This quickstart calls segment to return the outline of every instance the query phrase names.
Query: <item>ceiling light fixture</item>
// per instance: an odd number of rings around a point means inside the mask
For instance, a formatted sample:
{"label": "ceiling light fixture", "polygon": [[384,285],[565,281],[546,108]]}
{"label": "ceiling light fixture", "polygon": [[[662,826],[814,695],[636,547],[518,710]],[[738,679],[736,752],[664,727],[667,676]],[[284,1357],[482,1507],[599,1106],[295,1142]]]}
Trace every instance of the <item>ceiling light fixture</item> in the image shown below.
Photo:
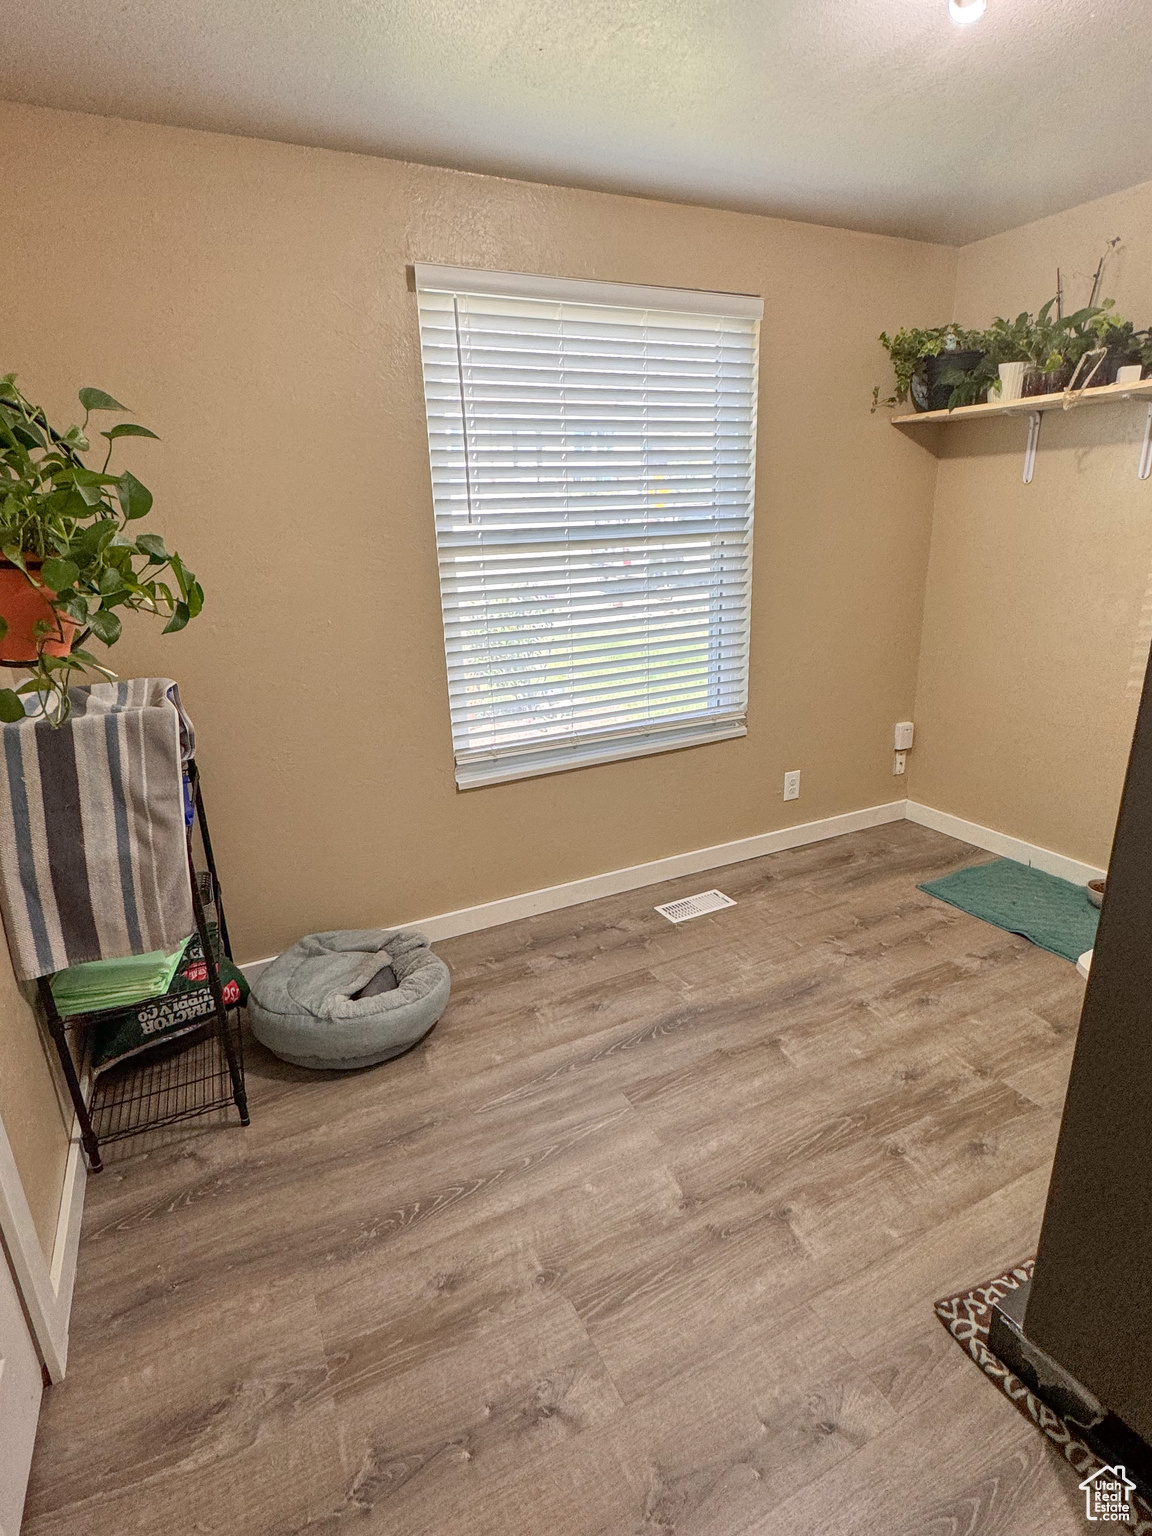
{"label": "ceiling light fixture", "polygon": [[965,25],[973,23],[979,20],[985,15],[987,7],[987,0],[948,0],[949,14],[953,22],[959,25]]}

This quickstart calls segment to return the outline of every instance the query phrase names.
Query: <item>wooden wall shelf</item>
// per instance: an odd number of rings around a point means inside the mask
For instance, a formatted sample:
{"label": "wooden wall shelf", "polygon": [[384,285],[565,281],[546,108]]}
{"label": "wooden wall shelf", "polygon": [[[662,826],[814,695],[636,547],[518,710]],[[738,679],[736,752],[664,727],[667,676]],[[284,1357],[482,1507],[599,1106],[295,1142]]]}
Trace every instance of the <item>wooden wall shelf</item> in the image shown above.
{"label": "wooden wall shelf", "polygon": [[1057,409],[1070,410],[1085,405],[1102,405],[1130,400],[1148,401],[1148,412],[1137,472],[1140,479],[1148,479],[1152,472],[1152,378],[1133,384],[1116,384],[1022,398],[1008,402],[979,404],[925,412],[905,412],[891,418],[893,426],[945,425],[973,419],[1000,416],[1024,416],[1029,420],[1023,477],[1024,483],[1031,483],[1043,412]]}
{"label": "wooden wall shelf", "polygon": [[1129,399],[1152,400],[1152,378],[1133,384],[1116,384],[1076,391],[1067,391],[1023,398],[1003,403],[991,403],[957,407],[951,411],[906,412],[892,417],[892,425],[942,424],[991,416],[1026,415],[1056,409],[1072,409],[1082,405],[1101,405]]}

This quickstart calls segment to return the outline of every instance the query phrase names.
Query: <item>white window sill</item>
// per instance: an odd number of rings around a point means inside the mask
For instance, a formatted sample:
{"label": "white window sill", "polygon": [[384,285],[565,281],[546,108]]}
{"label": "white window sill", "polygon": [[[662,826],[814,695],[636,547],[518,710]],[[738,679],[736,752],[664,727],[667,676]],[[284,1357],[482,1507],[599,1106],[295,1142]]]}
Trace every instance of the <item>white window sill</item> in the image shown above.
{"label": "white window sill", "polygon": [[689,730],[670,731],[569,747],[565,750],[539,748],[515,754],[503,754],[497,758],[473,760],[456,764],[457,790],[466,790],[501,783],[564,772],[595,765],[683,749],[746,736],[747,728],[743,719],[712,723]]}

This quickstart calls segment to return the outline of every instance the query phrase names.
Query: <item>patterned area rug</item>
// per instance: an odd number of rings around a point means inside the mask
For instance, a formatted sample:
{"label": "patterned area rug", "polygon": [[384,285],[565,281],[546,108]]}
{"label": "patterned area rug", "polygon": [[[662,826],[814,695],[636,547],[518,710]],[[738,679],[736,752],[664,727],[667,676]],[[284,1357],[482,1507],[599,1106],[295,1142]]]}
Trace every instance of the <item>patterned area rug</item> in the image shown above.
{"label": "patterned area rug", "polygon": [[[1035,1260],[1029,1259],[997,1278],[964,1294],[940,1300],[935,1305],[936,1314],[953,1337],[1023,1415],[1057,1447],[1081,1480],[1103,1467],[1103,1463],[1076,1435],[1066,1422],[1032,1393],[987,1347],[993,1304],[1031,1278]],[[1135,1517],[1122,1525],[1140,1536],[1152,1536],[1152,1508],[1138,1495],[1134,1495]]]}

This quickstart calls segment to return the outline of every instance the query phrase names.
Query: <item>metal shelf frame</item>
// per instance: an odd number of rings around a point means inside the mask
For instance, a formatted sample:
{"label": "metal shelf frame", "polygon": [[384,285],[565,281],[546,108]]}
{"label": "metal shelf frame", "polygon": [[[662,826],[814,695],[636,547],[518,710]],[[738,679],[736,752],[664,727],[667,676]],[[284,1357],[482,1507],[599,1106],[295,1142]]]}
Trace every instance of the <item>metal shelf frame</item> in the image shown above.
{"label": "metal shelf frame", "polygon": [[233,1021],[223,997],[218,961],[212,945],[194,852],[193,833],[198,830],[216,909],[220,952],[232,956],[197,764],[191,759],[185,766],[191,786],[193,821],[186,829],[186,848],[194,920],[205,960],[213,1011],[201,1029],[167,1042],[162,1039],[122,1065],[107,1069],[112,1091],[106,1091],[101,1075],[82,1082],[85,1035],[93,1024],[121,1010],[105,1010],[64,1018],[59,1012],[47,977],[38,978],[37,993],[44,1024],[57,1052],[76,1117],[90,1172],[99,1172],[103,1165],[101,1145],[233,1105],[243,1126],[249,1124],[238,1006]]}

